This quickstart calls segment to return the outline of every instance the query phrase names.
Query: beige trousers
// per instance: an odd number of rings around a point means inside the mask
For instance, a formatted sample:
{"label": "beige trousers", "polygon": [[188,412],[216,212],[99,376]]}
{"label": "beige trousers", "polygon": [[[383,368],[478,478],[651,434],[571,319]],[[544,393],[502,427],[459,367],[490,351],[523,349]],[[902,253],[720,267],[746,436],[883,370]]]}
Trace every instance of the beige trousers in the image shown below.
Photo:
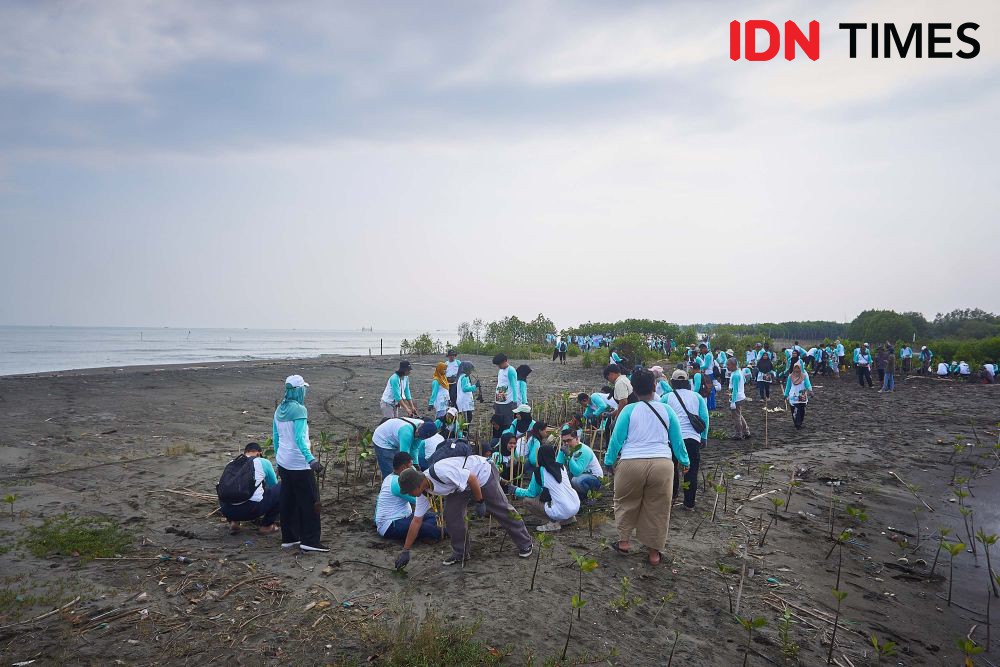
{"label": "beige trousers", "polygon": [[668,535],[673,487],[674,464],[670,458],[649,458],[645,459],[623,459],[616,465],[614,476],[614,514],[620,541],[630,541],[633,530],[637,539],[650,549],[663,553]]}

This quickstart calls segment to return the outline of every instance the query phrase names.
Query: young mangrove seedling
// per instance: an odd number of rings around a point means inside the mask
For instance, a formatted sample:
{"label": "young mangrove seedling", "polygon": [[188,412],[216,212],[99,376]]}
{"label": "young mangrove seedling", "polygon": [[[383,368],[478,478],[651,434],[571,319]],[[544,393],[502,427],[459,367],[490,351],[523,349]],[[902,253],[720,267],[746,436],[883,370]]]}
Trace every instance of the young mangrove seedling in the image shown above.
{"label": "young mangrove seedling", "polygon": [[666,603],[673,599],[676,595],[676,592],[671,592],[661,597],[660,600],[659,606],[650,623],[651,625],[655,625],[656,619],[664,607]]}
{"label": "young mangrove seedling", "polygon": [[727,575],[735,573],[736,569],[723,563],[720,562],[716,564],[721,577],[722,577],[729,601],[729,612],[734,614],[734,607],[732,589],[727,580]]}
{"label": "young mangrove seedling", "polygon": [[620,595],[611,601],[611,607],[615,610],[625,610],[632,606],[640,605],[642,601],[641,597],[631,595],[631,585],[629,577],[623,576],[621,580],[621,584]]}
{"label": "young mangrove seedling", "polygon": [[880,666],[882,657],[889,657],[896,654],[896,643],[886,639],[884,642],[879,642],[878,636],[873,633],[870,637],[870,643],[872,644],[876,658],[876,664]]}
{"label": "young mangrove seedling", "polygon": [[832,664],[833,654],[835,643],[836,635],[839,625],[839,619],[842,601],[847,597],[848,593],[834,588],[832,592],[837,601],[834,624],[831,637],[831,642],[828,657],[827,664]]}
{"label": "young mangrove seedling", "polygon": [[17,494],[9,494],[3,497],[3,502],[7,503],[10,507],[11,520],[15,520],[14,505],[17,499]]}
{"label": "young mangrove seedling", "polygon": [[570,621],[564,646],[560,660],[565,660],[571,635],[573,624],[573,610],[576,610],[578,617],[586,601],[579,595],[574,595],[571,600],[571,612]]}
{"label": "young mangrove seedling", "polygon": [[972,657],[984,652],[985,647],[979,646],[972,640],[967,637],[960,637],[955,640],[957,646],[962,652],[964,656],[964,660],[963,665],[966,667],[974,667],[974,663]]}
{"label": "young mangrove seedling", "polygon": [[533,591],[534,584],[541,555],[543,550],[550,549],[554,544],[554,539],[552,535],[548,533],[539,533],[537,537],[539,547],[532,575],[529,592]]}
{"label": "young mangrove seedling", "polygon": [[766,626],[767,623],[765,618],[759,616],[750,618],[746,618],[737,616],[739,622],[748,632],[743,663],[743,667],[746,667],[751,646],[753,630]]}
{"label": "young mangrove seedling", "polygon": [[773,513],[767,526],[763,532],[759,541],[758,546],[763,546],[765,543],[766,537],[770,529],[777,521],[779,508],[786,503],[783,499],[775,497],[771,497],[770,500],[773,506]]}
{"label": "young mangrove seedling", "polygon": [[[571,552],[571,556],[574,560],[579,572],[578,594],[575,596],[582,600],[582,584],[583,574],[591,572],[598,567],[598,562],[594,559],[589,558],[585,555],[578,555],[574,552]],[[577,618],[581,619],[582,614],[581,610],[583,605],[577,607],[573,607],[577,610]]]}
{"label": "young mangrove seedling", "polygon": [[994,534],[987,535],[981,527],[976,533],[976,539],[980,541],[983,545],[985,550],[988,568],[988,574],[994,597],[1000,597],[1000,593],[997,586],[996,582],[994,581],[990,555],[990,547],[998,541],[998,535]]}
{"label": "young mangrove seedling", "polygon": [[800,647],[791,637],[790,628],[795,622],[789,608],[785,606],[781,617],[778,622],[778,635],[782,653],[788,661],[797,662]]}
{"label": "young mangrove seedling", "polygon": [[947,603],[951,607],[952,595],[953,567],[954,558],[965,550],[966,545],[960,542],[944,543],[944,548],[950,553],[949,570],[949,585]]}
{"label": "young mangrove seedling", "polygon": [[949,528],[939,527],[938,531],[939,537],[939,545],[937,549],[930,573],[930,576],[933,576],[935,572],[941,550],[945,542],[945,539],[951,532]]}

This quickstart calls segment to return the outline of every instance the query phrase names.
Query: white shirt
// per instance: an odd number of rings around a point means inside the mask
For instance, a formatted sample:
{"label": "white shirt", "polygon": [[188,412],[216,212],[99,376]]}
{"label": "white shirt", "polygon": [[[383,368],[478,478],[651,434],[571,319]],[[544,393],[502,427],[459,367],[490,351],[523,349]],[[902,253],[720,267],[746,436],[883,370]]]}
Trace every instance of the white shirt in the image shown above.
{"label": "white shirt", "polygon": [[[309,470],[309,465],[305,459],[296,442],[295,433],[295,421],[274,421],[278,434],[278,443],[281,445],[277,448],[276,461],[279,466],[287,470]],[[309,439],[308,422],[305,426],[305,439],[311,454],[311,443]]]}
{"label": "white shirt", "polygon": [[445,440],[444,436],[439,433],[423,441],[424,447],[424,457],[429,460],[436,450],[438,446]]}
{"label": "white shirt", "polygon": [[576,515],[580,508],[580,500],[579,495],[572,487],[568,471],[564,468],[562,472],[562,480],[558,483],[546,470],[542,469],[543,487],[548,490],[552,501],[543,505],[546,514],[552,521],[564,521]]}
{"label": "white shirt", "polygon": [[408,502],[392,493],[393,484],[398,485],[398,475],[392,473],[383,480],[377,500],[374,520],[379,534],[384,535],[389,526],[393,521],[411,516],[412,510]]}
{"label": "white shirt", "polygon": [[[434,472],[443,482],[438,481],[431,475],[429,470],[423,473],[431,483],[431,489],[426,492],[442,496],[465,491],[468,487],[468,481],[471,475],[475,475],[481,486],[487,483],[493,471],[492,463],[486,458],[475,454],[468,457],[453,457],[441,460],[434,464]],[[430,508],[430,504],[425,494],[416,498],[416,505],[414,513],[415,517],[423,517]]]}
{"label": "white shirt", "polygon": [[[393,395],[392,386],[392,379],[394,376],[399,377],[395,372],[389,378],[380,401],[391,405],[395,405],[398,403]],[[404,376],[400,378],[399,388],[400,400],[405,400],[407,392],[409,388],[409,376]]]}
{"label": "white shirt", "polygon": [[962,375],[970,375],[970,368],[969,364],[963,361],[959,365],[959,373]]}
{"label": "white shirt", "polygon": [[633,391],[632,385],[629,379],[623,374],[617,378],[614,387],[613,397],[617,402],[625,401]]}
{"label": "white shirt", "polygon": [[[474,410],[475,398],[475,393],[463,391],[460,380],[465,376],[460,376],[456,381],[457,385],[456,402],[456,406],[459,411],[465,412]],[[469,380],[470,387],[472,385],[471,378]]]}
{"label": "white shirt", "polygon": [[945,362],[938,363],[937,375],[942,376],[948,376],[948,366]]}
{"label": "white shirt", "polygon": [[[384,422],[377,427],[373,433],[372,440],[374,445],[387,449],[398,449],[400,444],[399,439],[399,431],[402,426],[409,424],[418,429],[422,424],[423,420],[412,418],[393,418]],[[416,438],[414,434],[414,442],[416,442]]]}
{"label": "white shirt", "polygon": [[662,423],[647,405],[640,403],[634,404],[629,417],[627,436],[619,455],[620,460],[644,458],[672,458],[673,454],[669,441],[668,431],[664,426],[664,422],[668,427],[670,422],[669,413],[672,409],[662,402],[653,402],[648,404],[662,417]]}
{"label": "white shirt", "polygon": [[457,377],[458,373],[458,369],[461,362],[456,358],[456,360],[446,362],[446,377],[450,378]]}
{"label": "white shirt", "polygon": [[684,439],[693,439],[701,442],[701,433],[693,429],[680,403],[678,396],[682,394],[684,405],[691,414],[698,415],[700,406],[699,395],[691,390],[681,389],[679,390],[675,389],[672,393],[667,395],[667,403],[676,414],[681,428],[681,432]]}

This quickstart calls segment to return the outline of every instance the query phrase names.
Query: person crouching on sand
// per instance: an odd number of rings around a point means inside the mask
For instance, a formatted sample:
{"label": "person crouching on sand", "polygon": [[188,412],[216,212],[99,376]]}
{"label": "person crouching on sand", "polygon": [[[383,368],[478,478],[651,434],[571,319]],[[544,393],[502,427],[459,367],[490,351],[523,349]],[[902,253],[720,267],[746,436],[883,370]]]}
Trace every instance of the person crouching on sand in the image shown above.
{"label": "person crouching on sand", "polygon": [[412,468],[403,470],[399,476],[399,488],[402,493],[416,498],[414,516],[404,541],[404,547],[394,563],[397,570],[404,567],[410,562],[410,550],[418,535],[424,518],[430,509],[429,495],[444,496],[444,520],[446,529],[451,539],[452,553],[442,564],[447,566],[462,562],[465,556],[466,516],[468,505],[473,502],[476,515],[482,519],[488,514],[506,530],[517,550],[519,558],[528,558],[532,553],[531,539],[523,522],[513,510],[499,484],[499,473],[488,459],[476,455],[442,458],[422,473]]}
{"label": "person crouching on sand", "polygon": [[402,407],[409,417],[416,417],[418,413],[412,401],[408,374],[413,370],[410,361],[404,360],[399,363],[399,368],[390,376],[380,401],[381,414],[384,419],[390,419],[398,416],[399,407]]}
{"label": "person crouching on sand", "polygon": [[230,534],[236,535],[240,530],[240,521],[259,521],[258,533],[262,535],[270,534],[276,531],[275,521],[279,516],[280,485],[271,462],[262,456],[262,449],[258,443],[252,442],[245,446],[243,455],[248,462],[244,461],[243,465],[249,465],[253,467],[255,487],[248,499],[237,502],[220,502],[220,514],[230,521]]}
{"label": "person crouching on sand", "polygon": [[515,490],[515,497],[524,499],[529,512],[547,522],[538,527],[538,532],[551,532],[561,530],[562,526],[568,525],[576,522],[576,516],[580,508],[580,498],[572,486],[569,473],[562,463],[557,462],[556,449],[550,445],[542,445],[537,451],[537,467],[531,476],[531,480],[527,488],[519,488]]}
{"label": "person crouching on sand", "polygon": [[308,385],[300,375],[293,375],[286,378],[284,398],[275,411],[273,421],[273,438],[276,460],[281,481],[279,500],[281,518],[282,548],[298,547],[305,552],[328,552],[329,548],[321,543],[320,504],[316,474],[322,471],[322,467],[312,454],[308,426],[308,413],[304,401]]}
{"label": "person crouching on sand", "polygon": [[638,402],[625,406],[617,419],[604,463],[614,470],[614,511],[619,540],[611,545],[620,554],[629,554],[632,531],[649,550],[648,561],[652,566],[660,564],[669,531],[674,465],[672,458],[676,457],[683,473],[687,472],[690,463],[677,416],[671,408],[660,402],[652,403],[654,396],[654,379],[650,371],[640,370],[633,375],[633,386]]}
{"label": "person crouching on sand", "polygon": [[[397,476],[404,470],[412,467],[412,459],[409,454],[398,452],[393,459],[393,473],[383,480],[376,503],[374,520],[379,534],[386,538],[401,541],[405,539],[413,519],[413,511],[411,507],[416,501],[414,497],[401,493]],[[436,525],[436,515],[432,512],[427,512],[423,518],[417,535],[417,539],[434,542],[438,541],[445,536],[444,528]]]}

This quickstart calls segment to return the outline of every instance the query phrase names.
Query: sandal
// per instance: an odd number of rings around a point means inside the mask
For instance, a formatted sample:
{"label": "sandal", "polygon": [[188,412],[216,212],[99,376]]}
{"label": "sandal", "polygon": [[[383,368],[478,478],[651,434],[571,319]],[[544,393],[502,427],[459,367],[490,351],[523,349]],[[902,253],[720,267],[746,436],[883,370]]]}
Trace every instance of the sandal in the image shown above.
{"label": "sandal", "polygon": [[[654,550],[650,550],[647,558],[648,562],[651,566],[659,566],[662,561],[662,554],[659,552]],[[654,553],[655,555],[655,563],[654,560]]]}
{"label": "sandal", "polygon": [[630,549],[624,549],[620,547],[621,541],[617,541],[610,544],[611,548],[619,554],[622,555],[626,555],[630,554]]}
{"label": "sandal", "polygon": [[230,521],[229,527],[229,531],[230,535],[235,535],[239,533],[241,529],[240,523],[236,521]]}

